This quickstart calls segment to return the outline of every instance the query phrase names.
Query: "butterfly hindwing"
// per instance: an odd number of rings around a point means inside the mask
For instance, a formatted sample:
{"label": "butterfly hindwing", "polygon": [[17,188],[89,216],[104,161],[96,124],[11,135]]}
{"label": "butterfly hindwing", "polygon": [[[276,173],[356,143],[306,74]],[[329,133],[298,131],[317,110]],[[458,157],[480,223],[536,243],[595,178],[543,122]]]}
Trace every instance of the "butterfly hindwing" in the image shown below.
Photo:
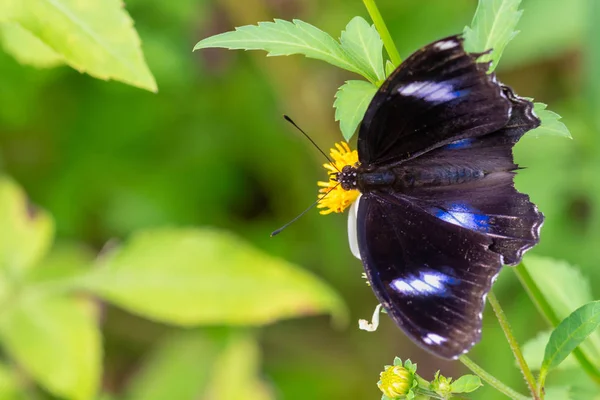
{"label": "butterfly hindwing", "polygon": [[358,139],[358,151],[361,164],[378,165],[393,162],[399,162],[416,157],[430,150],[460,139],[475,137],[495,131],[505,126],[509,118],[511,105],[492,74],[487,74],[489,63],[477,63],[477,55],[465,53],[460,36],[453,36],[430,44],[407,58],[383,84],[370,103],[360,127]]}
{"label": "butterfly hindwing", "polygon": [[405,197],[384,193],[362,195],[359,203],[357,219],[357,237],[362,261],[374,292],[392,319],[420,346],[441,357],[455,358],[472,347],[480,339],[481,319],[485,297],[502,266],[501,256],[489,249],[493,241],[483,234],[448,223],[444,223]]}

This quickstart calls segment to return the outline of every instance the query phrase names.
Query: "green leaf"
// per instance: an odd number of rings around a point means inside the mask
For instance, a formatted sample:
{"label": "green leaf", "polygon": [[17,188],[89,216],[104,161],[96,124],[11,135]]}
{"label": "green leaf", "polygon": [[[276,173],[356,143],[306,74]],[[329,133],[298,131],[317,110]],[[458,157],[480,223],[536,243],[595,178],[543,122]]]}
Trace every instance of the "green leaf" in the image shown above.
{"label": "green leaf", "polygon": [[518,33],[515,29],[523,11],[518,10],[521,0],[479,0],[476,12],[470,27],[465,27],[464,31],[465,45],[466,50],[470,52],[484,52],[492,49],[491,54],[483,56],[480,60],[487,61],[492,61],[490,72],[492,72],[496,67],[506,46]]}
{"label": "green leaf", "polygon": [[592,333],[600,326],[600,301],[594,301],[579,308],[559,324],[554,330],[551,335],[545,351],[544,359],[542,363],[542,370],[549,371],[556,367]]}
{"label": "green leaf", "polygon": [[367,109],[371,101],[377,90],[376,86],[366,81],[352,80],[347,82],[339,88],[335,96],[334,106],[336,109],[335,116],[335,120],[340,122],[340,127],[343,137],[348,141],[354,134],[358,126],[362,120]]}
{"label": "green leaf", "polygon": [[260,371],[259,349],[255,339],[250,334],[223,329],[195,330],[177,333],[163,342],[144,363],[144,368],[133,380],[126,397],[129,400],[161,400],[165,399],[194,400],[200,398],[226,400],[236,400],[242,398],[246,400],[268,400],[272,398],[264,383],[259,379]]}
{"label": "green leaf", "polygon": [[276,19],[272,22],[260,22],[256,25],[250,25],[239,27],[232,31],[216,35],[202,40],[195,45],[194,50],[209,48],[216,48],[255,50],[263,50],[268,52],[268,56],[279,56],[301,54],[307,57],[321,60],[336,66],[362,75],[369,79],[369,72],[362,70],[346,52],[339,43],[328,34],[305,22],[296,19],[292,22]]}
{"label": "green leaf", "polygon": [[457,379],[451,383],[451,387],[452,393],[468,393],[472,392],[476,390],[480,387],[483,386],[479,377],[474,375],[464,375]]}
{"label": "green leaf", "polygon": [[203,393],[211,377],[213,366],[219,354],[224,351],[229,334],[225,329],[212,335],[198,330],[194,330],[176,333],[162,342],[143,363],[143,369],[136,375],[127,391],[126,400],[158,400],[169,399],[192,400],[196,399]]}
{"label": "green leaf", "polygon": [[0,176],[0,227],[0,276],[3,272],[11,275],[12,279],[22,274],[28,269],[34,266],[46,253],[53,240],[54,226],[51,217],[43,211],[34,208],[28,201],[26,195],[18,185],[8,178]]}
{"label": "green leaf", "polygon": [[[557,260],[550,258],[531,255],[526,255],[523,263],[533,279],[555,313],[557,317],[561,320],[570,315],[573,311],[581,306],[594,300],[589,280],[582,275],[580,270],[563,261]],[[592,360],[600,360],[600,333],[596,332],[581,347],[582,351]]]}
{"label": "green leaf", "polygon": [[30,270],[26,277],[26,281],[28,285],[60,280],[64,280],[81,275],[87,272],[92,265],[97,255],[92,250],[79,243],[71,242],[58,242],[52,248],[48,254],[37,264],[36,268]]}
{"label": "green leaf", "polygon": [[101,337],[96,321],[95,310],[91,309],[91,303],[69,298],[52,298],[32,295],[20,298],[18,303],[4,310],[0,322],[0,337],[3,345],[9,354],[36,380],[49,391],[57,396],[77,400],[87,400],[94,397],[98,389],[101,372]]}
{"label": "green leaf", "polygon": [[20,393],[20,379],[17,372],[12,369],[8,366],[4,364],[0,364],[0,400],[15,400],[22,398],[17,394]]}
{"label": "green leaf", "polygon": [[273,395],[264,382],[259,379],[260,369],[260,351],[256,339],[251,335],[243,333],[236,333],[230,340],[229,344],[219,356],[213,368],[211,380],[204,394],[204,398],[224,400],[267,400],[274,399]]}
{"label": "green leaf", "polygon": [[395,71],[396,67],[390,60],[387,60],[385,66],[386,77],[387,77],[393,73]]}
{"label": "green leaf", "polygon": [[346,52],[362,70],[368,72],[370,81],[375,82],[380,81],[385,79],[382,50],[383,50],[383,43],[375,27],[362,18],[357,16],[350,21],[341,35],[340,39],[342,47]]}
{"label": "green leaf", "polygon": [[13,22],[18,23],[64,59],[67,64],[81,72],[85,72],[97,78],[108,80],[113,79],[151,91],[157,91],[156,83],[144,59],[140,46],[140,40],[133,26],[133,22],[125,10],[121,1],[117,0],[94,1],[64,0],[22,0],[22,8],[9,19]]}
{"label": "green leaf", "polygon": [[545,59],[557,59],[580,48],[586,36],[595,37],[593,33],[588,30],[587,18],[595,18],[590,14],[590,8],[588,0],[527,0],[525,4],[526,11],[519,22],[519,27],[523,34],[509,46],[503,56],[501,68],[513,68],[534,63],[540,63]]}
{"label": "green leaf", "polygon": [[[532,370],[538,370],[541,368],[541,364],[544,357],[545,348],[549,340],[551,333],[550,329],[547,331],[539,332],[537,336],[531,339],[524,344],[522,348],[524,358]],[[573,356],[569,355],[562,364],[558,367],[562,369],[575,368],[579,365]]]}
{"label": "green leaf", "polygon": [[45,44],[41,40],[17,23],[5,22],[0,24],[0,36],[5,51],[13,56],[19,63],[41,68],[53,67],[64,63],[63,57]]}
{"label": "green leaf", "polygon": [[560,122],[561,116],[547,109],[547,104],[536,102],[534,105],[534,113],[541,119],[542,123],[539,127],[530,132],[529,135],[533,135],[537,137],[545,135],[551,135],[572,138],[569,130],[564,123]]}
{"label": "green leaf", "polygon": [[543,400],[575,400],[571,393],[571,388],[567,386],[555,386],[553,387],[548,387],[544,389],[545,395]]}
{"label": "green leaf", "polygon": [[104,258],[98,268],[91,272],[83,286],[100,296],[130,311],[152,319],[182,325],[211,324],[238,325],[258,325],[270,323],[279,319],[330,312],[337,317],[343,317],[345,309],[341,300],[333,290],[309,273],[283,260],[268,255],[256,249],[229,233],[211,229],[163,229],[137,233],[123,248]]}

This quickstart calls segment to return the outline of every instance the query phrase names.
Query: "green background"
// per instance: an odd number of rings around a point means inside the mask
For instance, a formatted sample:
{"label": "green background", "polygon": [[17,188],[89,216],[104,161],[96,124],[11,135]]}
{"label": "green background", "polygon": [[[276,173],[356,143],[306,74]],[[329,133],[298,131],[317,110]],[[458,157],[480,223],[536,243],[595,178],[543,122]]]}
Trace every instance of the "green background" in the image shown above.
{"label": "green background", "polygon": [[[282,257],[314,272],[342,294],[351,313],[351,324],[342,330],[333,328],[327,316],[284,321],[257,331],[262,351],[263,375],[278,399],[373,399],[381,397],[375,383],[382,368],[397,356],[418,362],[420,375],[430,379],[438,368],[446,375],[457,376],[467,371],[457,362],[444,362],[413,346],[385,316],[377,333],[358,331],[356,319],[369,318],[377,302],[361,276],[361,263],[352,257],[347,246],[346,215],[320,216],[315,209],[279,236],[271,239],[269,233],[298,214],[316,198],[316,181],[325,177],[320,154],[281,118],[283,112],[291,116],[326,150],[342,137],[334,120],[333,94],[343,82],[356,76],[325,64],[297,56],[266,59],[261,52],[214,50],[190,51],[199,39],[240,26],[274,18],[300,18],[336,36],[354,15],[368,16],[360,1],[334,0],[171,0],[128,0],[124,1],[142,40],[142,49],[160,90],[155,94],[118,83],[97,80],[66,67],[44,70],[20,65],[6,53],[0,52],[0,168],[21,184],[34,202],[55,217],[59,243],[74,243],[98,251],[111,238],[124,238],[138,229],[171,226],[212,226],[231,230],[267,252]],[[498,78],[521,94],[549,104],[549,108],[562,115],[574,138],[524,137],[515,149],[516,161],[527,168],[518,175],[517,188],[529,194],[546,216],[540,245],[532,252],[566,260],[579,266],[594,284],[600,277],[600,137],[599,133],[600,77],[600,15],[596,0],[523,0],[519,35],[508,46],[498,68]],[[378,4],[403,57],[435,39],[459,32],[472,21],[476,0],[382,0]],[[156,324],[109,306],[104,311],[103,327],[105,351],[103,387],[107,393],[122,395],[152,349],[177,328]],[[522,393],[526,390],[503,335],[489,311],[484,317],[483,341],[472,351],[473,359]],[[520,342],[525,342],[546,326],[508,268],[500,275],[496,290]],[[491,389],[483,388],[472,396],[483,399],[503,398]]]}

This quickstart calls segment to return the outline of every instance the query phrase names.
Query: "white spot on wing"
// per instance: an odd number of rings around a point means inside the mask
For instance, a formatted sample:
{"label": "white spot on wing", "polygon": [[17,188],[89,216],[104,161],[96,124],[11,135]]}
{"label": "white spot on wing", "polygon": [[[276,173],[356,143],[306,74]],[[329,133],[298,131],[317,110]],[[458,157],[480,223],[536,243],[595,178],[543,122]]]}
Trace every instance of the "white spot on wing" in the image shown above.
{"label": "white spot on wing", "polygon": [[436,334],[432,333],[429,333],[423,337],[423,341],[427,344],[430,345],[437,344],[435,345],[440,345],[446,342],[448,339]]}
{"label": "white spot on wing", "polygon": [[447,295],[449,290],[448,286],[451,285],[456,284],[455,279],[437,271],[422,271],[417,275],[410,276],[403,278],[398,278],[393,280],[390,284],[395,291],[407,296],[443,296]]}
{"label": "white spot on wing", "polygon": [[460,93],[456,91],[453,85],[445,82],[429,82],[413,82],[398,88],[399,93],[404,96],[412,96],[424,99],[431,102],[438,103],[446,102],[458,97]]}
{"label": "white spot on wing", "polygon": [[422,278],[424,282],[425,282],[430,286],[438,290],[444,290],[444,282],[443,275],[427,274],[428,273],[424,274],[423,274]]}
{"label": "white spot on wing", "polygon": [[396,279],[391,282],[392,286],[399,292],[406,295],[417,295],[420,293],[405,281],[401,279]]}
{"label": "white spot on wing", "polygon": [[438,42],[433,45],[433,47],[439,50],[445,50],[450,49],[457,46],[458,45],[457,42],[448,40],[449,41],[444,41]]}

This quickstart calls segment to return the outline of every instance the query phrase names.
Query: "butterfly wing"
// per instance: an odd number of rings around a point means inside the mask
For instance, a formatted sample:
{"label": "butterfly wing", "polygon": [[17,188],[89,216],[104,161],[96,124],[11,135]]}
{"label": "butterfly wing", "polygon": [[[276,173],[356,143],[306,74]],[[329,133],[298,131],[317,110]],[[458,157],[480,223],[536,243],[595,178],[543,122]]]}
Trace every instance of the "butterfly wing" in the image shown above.
{"label": "butterfly wing", "polygon": [[[416,197],[420,207],[432,215],[443,221],[487,236],[492,242],[490,249],[503,257],[503,263],[507,265],[515,265],[519,263],[525,251],[529,250],[539,242],[539,232],[543,222],[543,216],[525,194],[519,193],[514,187],[513,181],[514,173],[510,172],[494,172],[479,180],[451,186],[422,188],[410,191],[407,195]],[[436,229],[437,225],[431,228]]]}
{"label": "butterfly wing", "polygon": [[370,103],[360,127],[358,139],[358,151],[361,164],[378,165],[402,161],[416,157],[430,150],[461,139],[475,137],[496,131],[506,125],[510,114],[510,103],[492,74],[487,74],[489,63],[476,63],[477,55],[465,53],[460,36],[453,36],[433,43],[418,51],[405,60],[380,88]]}
{"label": "butterfly wing", "polygon": [[[372,146],[363,143],[364,158],[377,165],[380,161],[389,164],[401,161],[401,168],[410,170],[418,177],[420,171],[444,175],[454,184],[435,186],[415,185],[398,194],[392,190],[363,194],[359,203],[356,225],[357,242],[363,264],[376,295],[394,321],[420,346],[441,357],[454,358],[469,350],[480,339],[481,317],[486,295],[503,264],[517,264],[524,252],[538,243],[543,217],[527,196],[516,191],[513,184],[514,170],[519,167],[513,162],[512,147],[525,132],[538,126],[540,122],[533,113],[531,102],[518,97],[507,87],[495,83],[509,106],[508,117],[500,124],[501,118],[491,110],[485,111],[482,117],[469,118],[467,114],[457,117],[459,122],[451,127],[467,126],[469,122],[486,121],[486,113],[494,123],[478,125],[464,136],[459,128],[453,133],[444,127],[428,126],[434,135],[430,137],[421,130],[422,138],[414,137],[402,130],[393,130],[394,123],[401,124],[401,118],[387,123],[389,138],[382,146],[376,139],[382,132],[360,131]],[[408,141],[401,144],[395,141],[397,134]],[[474,107],[474,115],[478,116],[482,108]],[[473,170],[482,175],[473,180]],[[395,97],[399,103],[406,101],[403,97]]]}
{"label": "butterfly wing", "polygon": [[366,273],[377,298],[397,325],[414,341],[425,349],[440,357],[455,358],[470,349],[480,338],[482,314],[486,295],[502,266],[502,257],[489,249],[493,241],[486,235],[441,220],[407,198],[387,193],[362,194],[359,203],[356,225],[358,245]]}
{"label": "butterfly wing", "polygon": [[[519,167],[513,162],[512,147],[525,132],[538,126],[541,122],[533,113],[533,103],[515,95],[510,88],[504,86],[501,88],[512,104],[511,118],[504,128],[487,135],[456,141],[409,161],[404,165],[418,176],[421,171],[453,171],[455,180],[462,183],[440,186],[417,186],[407,189],[403,194],[414,199],[421,207],[442,220],[486,235],[494,241],[490,249],[502,255],[504,264],[514,265],[521,261],[523,253],[539,242],[539,233],[543,220],[543,216],[525,194],[519,193],[513,186],[514,170]],[[484,175],[481,179],[469,180],[457,174],[467,175],[471,171],[481,171]]]}

